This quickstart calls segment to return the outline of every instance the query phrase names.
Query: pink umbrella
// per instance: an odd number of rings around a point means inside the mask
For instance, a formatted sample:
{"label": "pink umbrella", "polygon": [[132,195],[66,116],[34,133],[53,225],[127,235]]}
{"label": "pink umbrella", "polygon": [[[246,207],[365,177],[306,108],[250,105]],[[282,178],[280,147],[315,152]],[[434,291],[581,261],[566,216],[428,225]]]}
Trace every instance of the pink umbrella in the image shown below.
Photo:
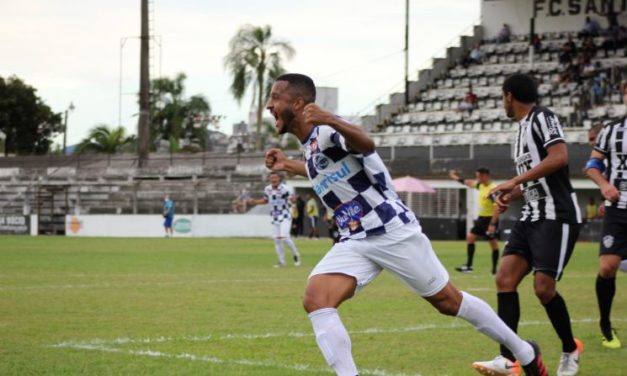
{"label": "pink umbrella", "polygon": [[409,176],[405,176],[405,177],[394,179],[393,182],[394,187],[397,192],[422,193],[435,193],[435,191],[430,185],[419,179]]}

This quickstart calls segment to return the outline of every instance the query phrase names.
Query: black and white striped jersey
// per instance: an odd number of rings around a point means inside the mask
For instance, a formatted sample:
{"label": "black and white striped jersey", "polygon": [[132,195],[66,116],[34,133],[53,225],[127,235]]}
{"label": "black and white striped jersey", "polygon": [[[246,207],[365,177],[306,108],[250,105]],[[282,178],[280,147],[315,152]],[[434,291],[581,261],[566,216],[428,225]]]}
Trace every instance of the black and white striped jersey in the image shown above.
{"label": "black and white striped jersey", "polygon": [[594,149],[599,152],[605,155],[607,162],[607,169],[604,175],[608,178],[608,182],[619,190],[620,194],[619,200],[615,203],[606,200],[604,205],[623,209],[627,209],[627,116],[622,119],[607,123],[600,132]]}
{"label": "black and white striped jersey", "polygon": [[[536,180],[527,182],[521,185],[525,202],[523,206],[520,221],[557,220],[572,223],[581,223],[581,216],[575,193],[569,178],[569,168],[566,166],[551,174]],[[547,148],[558,143],[564,143],[563,131],[557,116],[547,108],[535,106],[525,118],[520,121],[515,144],[515,163],[518,176],[532,169],[548,156]]]}

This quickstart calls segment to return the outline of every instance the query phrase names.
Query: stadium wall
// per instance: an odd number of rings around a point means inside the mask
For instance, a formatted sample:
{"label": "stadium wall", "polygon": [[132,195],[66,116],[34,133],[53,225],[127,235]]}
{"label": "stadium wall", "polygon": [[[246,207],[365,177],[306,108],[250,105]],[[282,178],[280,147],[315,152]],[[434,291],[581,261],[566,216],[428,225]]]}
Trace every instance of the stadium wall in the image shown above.
{"label": "stadium wall", "polygon": [[[66,220],[66,235],[74,237],[164,237],[163,217],[159,215],[67,215]],[[174,237],[268,237],[273,233],[267,215],[244,215],[230,214],[228,215],[175,215],[173,223]]]}
{"label": "stadium wall", "polygon": [[[578,31],[582,29],[586,15],[598,21],[602,28],[607,28],[606,18],[597,14],[597,12],[605,13],[611,4],[617,12],[627,11],[627,1],[623,0],[481,0],[481,20],[486,39],[494,38],[505,22],[509,25],[513,34],[529,34],[530,19],[535,16],[535,31],[538,33],[551,32]],[[625,24],[627,16],[624,12],[619,17],[620,24]]]}

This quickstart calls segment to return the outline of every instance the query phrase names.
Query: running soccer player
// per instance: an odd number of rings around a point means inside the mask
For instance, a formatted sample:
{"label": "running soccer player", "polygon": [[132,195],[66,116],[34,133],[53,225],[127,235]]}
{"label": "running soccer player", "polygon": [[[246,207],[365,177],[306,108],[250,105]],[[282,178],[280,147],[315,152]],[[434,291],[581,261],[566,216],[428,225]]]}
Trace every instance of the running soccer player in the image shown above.
{"label": "running soccer player", "polygon": [[[503,85],[503,105],[509,117],[519,122],[515,146],[515,165],[518,175],[494,188],[491,193],[497,194],[496,202],[504,211],[512,200],[524,198],[521,217],[514,226],[503,253],[499,270],[496,277],[498,308],[499,317],[516,332],[521,314],[517,289],[520,283],[527,274],[533,271],[535,293],[544,308],[562,344],[562,353],[557,372],[557,376],[571,376],[577,374],[579,359],[583,348],[580,341],[574,339],[569,314],[564,300],[556,290],[556,284],[569,260],[579,233],[581,217],[577,200],[569,179],[568,156],[561,126],[556,115],[546,108],[537,106],[537,84],[532,76],[521,74],[514,74],[506,79]],[[474,367],[486,369],[485,374],[509,374],[509,368],[515,359],[509,349],[501,346],[501,355],[491,361],[474,363]]]}
{"label": "running soccer player", "polygon": [[[610,314],[616,287],[616,274],[627,258],[627,116],[609,123],[604,126],[599,135],[589,161],[586,165],[586,175],[598,185],[605,199],[605,208],[602,235],[600,246],[599,270],[596,281],[596,292],[600,315],[600,326],[603,337],[602,344],[606,348],[617,349],[621,347],[621,343],[611,325]],[[627,82],[623,82],[621,88],[624,102],[627,106]],[[607,166],[603,160],[607,160]]]}
{"label": "running soccer player", "polygon": [[276,172],[272,172],[268,177],[270,184],[264,188],[264,197],[256,199],[252,198],[247,201],[250,205],[266,204],[270,203],[270,215],[272,219],[273,233],[275,248],[278,258],[278,263],[273,267],[282,267],[286,266],[285,255],[283,243],[287,244],[292,253],[295,266],[300,266],[301,262],[299,253],[295,245],[290,236],[291,224],[292,220],[290,207],[295,201],[294,193],[292,188],[281,182],[281,176]]}
{"label": "running soccer player", "polygon": [[491,179],[489,168],[481,167],[476,170],[475,174],[476,180],[460,178],[454,171],[449,171],[449,178],[465,185],[470,188],[477,189],[479,194],[479,214],[472,228],[466,237],[467,247],[467,263],[455,268],[458,272],[469,273],[473,273],[473,262],[475,251],[475,243],[478,236],[487,239],[492,250],[492,265],[491,274],[495,275],[499,256],[499,252],[497,236],[499,213],[498,207],[492,198],[489,193],[496,185]]}
{"label": "running soccer player", "polygon": [[308,312],[319,348],[330,367],[340,376],[356,376],[358,372],[352,356],[350,337],[338,314],[337,307],[368,284],[385,268],[404,282],[443,314],[460,317],[494,340],[505,345],[517,356],[527,375],[547,375],[537,345],[521,339],[500,319],[487,303],[465,292],[458,290],[449,280],[448,274],[437,257],[413,213],[403,204],[394,190],[390,175],[375,149],[374,141],[362,130],[314,104],[316,91],[312,79],[302,74],[285,74],[275,79],[267,106],[276,121],[275,125],[279,134],[292,133],[303,143],[304,161],[288,159],[280,149],[271,149],[266,154],[265,165],[273,171],[286,171],[310,178],[314,190],[328,210],[333,210],[341,238],[314,268],[310,275],[303,301],[304,308]]}

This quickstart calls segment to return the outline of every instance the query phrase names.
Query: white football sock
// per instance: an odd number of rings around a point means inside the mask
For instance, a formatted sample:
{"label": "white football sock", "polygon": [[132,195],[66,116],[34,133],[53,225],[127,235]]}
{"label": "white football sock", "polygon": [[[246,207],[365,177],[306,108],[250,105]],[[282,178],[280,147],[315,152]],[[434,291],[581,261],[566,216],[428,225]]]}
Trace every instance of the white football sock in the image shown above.
{"label": "white football sock", "polygon": [[627,272],[627,259],[623,260],[622,260],[619,267],[619,270],[623,272]]}
{"label": "white football sock", "polygon": [[324,357],[331,368],[335,371],[338,376],[356,376],[358,372],[351,353],[351,340],[335,308],[323,308],[310,313],[309,317],[312,323],[313,328],[317,343]]}
{"label": "white football sock", "polygon": [[293,255],[300,259],[300,255],[294,243],[291,239],[292,238],[285,238],[284,241],[287,244],[291,251]]}
{"label": "white football sock", "polygon": [[515,333],[500,319],[496,313],[486,302],[463,291],[462,292],[463,298],[457,316],[471,323],[477,330],[510,349],[521,365],[528,365],[534,358],[534,351],[531,345],[527,342],[523,340]]}
{"label": "white football sock", "polygon": [[285,259],[284,250],[282,242],[282,239],[274,239],[275,245],[276,254],[277,254],[279,262],[281,265],[285,265]]}

